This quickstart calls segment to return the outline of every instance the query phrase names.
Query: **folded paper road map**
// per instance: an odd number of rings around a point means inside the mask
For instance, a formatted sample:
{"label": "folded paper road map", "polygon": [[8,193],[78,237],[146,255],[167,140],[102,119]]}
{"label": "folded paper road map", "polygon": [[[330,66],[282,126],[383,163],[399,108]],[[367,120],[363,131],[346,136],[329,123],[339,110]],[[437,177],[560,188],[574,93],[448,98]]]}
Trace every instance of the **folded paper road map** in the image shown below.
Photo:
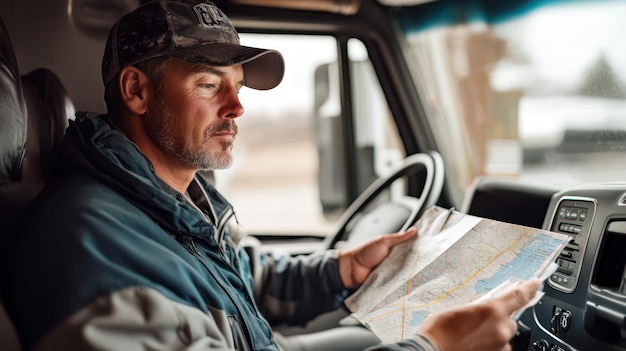
{"label": "folded paper road map", "polygon": [[545,278],[545,271],[554,268],[554,261],[569,240],[569,236],[544,230],[501,222],[464,214],[456,211],[433,206],[417,221],[418,236],[416,240],[395,247],[385,261],[373,271],[361,287],[346,300],[346,305],[354,317],[366,325],[385,343],[399,341],[413,335],[417,326],[430,314],[471,303],[514,280],[525,280],[534,277]]}

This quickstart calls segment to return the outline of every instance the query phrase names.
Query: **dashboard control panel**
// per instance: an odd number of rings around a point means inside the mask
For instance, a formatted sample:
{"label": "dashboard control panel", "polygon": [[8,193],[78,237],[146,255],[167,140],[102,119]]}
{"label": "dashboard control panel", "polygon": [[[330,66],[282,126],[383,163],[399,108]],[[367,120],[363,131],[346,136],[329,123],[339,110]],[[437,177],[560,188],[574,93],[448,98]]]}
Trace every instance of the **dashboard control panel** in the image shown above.
{"label": "dashboard control panel", "polygon": [[548,284],[552,287],[562,292],[571,293],[576,287],[581,267],[582,260],[591,228],[596,209],[596,201],[590,198],[576,197],[563,197],[560,201],[555,211],[550,230],[552,231],[569,235],[571,239],[567,245],[562,251],[557,259],[558,269],[548,280]]}

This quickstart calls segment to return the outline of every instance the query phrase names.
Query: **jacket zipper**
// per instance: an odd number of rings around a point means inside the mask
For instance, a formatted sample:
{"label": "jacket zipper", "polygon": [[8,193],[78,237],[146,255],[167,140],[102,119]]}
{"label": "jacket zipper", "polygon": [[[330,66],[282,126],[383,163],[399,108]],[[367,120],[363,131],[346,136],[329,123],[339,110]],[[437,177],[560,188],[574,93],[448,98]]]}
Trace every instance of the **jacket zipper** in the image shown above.
{"label": "jacket zipper", "polygon": [[[247,344],[253,349],[252,342],[248,326],[245,322],[240,308],[235,300],[228,290],[226,289],[224,285],[215,275],[209,268],[207,264],[204,260],[201,253],[197,248],[193,239],[187,235],[180,235],[181,239],[191,243],[191,248],[187,245],[182,245],[195,257],[196,257],[209,273],[218,284],[224,293],[228,296],[236,310],[241,321],[242,322],[238,324],[241,325],[244,332],[247,340]],[[230,268],[230,264],[224,260],[227,264]],[[224,257],[223,252],[221,257],[225,258]],[[221,253],[221,246],[220,251]]]}
{"label": "jacket zipper", "polygon": [[234,213],[232,207],[228,207],[226,211],[220,218],[215,220],[218,223],[213,223],[207,214],[206,214],[190,199],[184,196],[186,203],[191,205],[207,222],[212,224],[216,228],[215,239],[218,245],[220,254],[225,261],[227,261],[225,255],[224,251],[222,247],[222,242],[224,235],[223,230],[225,225],[230,218]]}
{"label": "jacket zipper", "polygon": [[[229,220],[234,216],[237,221],[233,207],[229,205],[227,208],[219,218],[214,214],[216,223],[213,223],[207,215],[189,198],[185,195],[186,202],[192,205],[203,217],[206,221],[214,226],[216,231],[214,239],[217,243],[218,248],[221,258],[226,265],[239,277],[239,273],[233,269],[227,259],[223,248],[225,232],[225,227]],[[239,317],[243,322],[238,324],[241,325],[250,346],[251,346],[251,338],[248,326],[243,319],[243,317],[240,308],[233,297],[224,286],[221,282],[209,268],[195,244],[193,238],[187,235],[180,235],[186,241],[190,241],[193,250],[190,250],[187,245],[184,245],[187,250],[200,261],[200,262],[220,286],[230,299],[237,311]],[[245,286],[244,282],[241,283]]]}

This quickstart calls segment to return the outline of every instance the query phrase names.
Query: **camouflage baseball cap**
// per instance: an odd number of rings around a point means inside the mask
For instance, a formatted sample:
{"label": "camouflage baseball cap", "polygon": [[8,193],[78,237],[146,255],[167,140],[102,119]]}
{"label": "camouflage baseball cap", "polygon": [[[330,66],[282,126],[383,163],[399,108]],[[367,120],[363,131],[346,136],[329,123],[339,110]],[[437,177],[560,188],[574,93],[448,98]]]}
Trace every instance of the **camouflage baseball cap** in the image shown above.
{"label": "camouflage baseball cap", "polygon": [[194,0],[159,0],[149,2],[122,17],[111,29],[105,49],[102,65],[102,75],[105,86],[120,72],[121,68],[157,57],[172,57],[195,63],[222,66],[243,65],[245,85],[253,89],[266,90],[274,88],[281,82],[284,72],[284,61],[279,51],[241,46],[239,37],[234,27],[226,15],[210,1]]}

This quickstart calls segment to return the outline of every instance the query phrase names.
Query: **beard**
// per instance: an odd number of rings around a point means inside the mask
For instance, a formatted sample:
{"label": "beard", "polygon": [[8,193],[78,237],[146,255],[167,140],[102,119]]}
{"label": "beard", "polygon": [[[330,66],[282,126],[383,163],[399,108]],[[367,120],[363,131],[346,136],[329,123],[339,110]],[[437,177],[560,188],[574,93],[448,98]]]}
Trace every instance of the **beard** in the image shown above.
{"label": "beard", "polygon": [[211,137],[216,133],[228,131],[236,135],[237,127],[234,121],[226,120],[211,124],[204,130],[202,139],[199,145],[192,144],[194,139],[189,137],[181,126],[180,120],[167,104],[159,89],[156,88],[155,101],[149,102],[144,121],[146,133],[155,145],[182,164],[186,166],[200,170],[226,169],[232,165],[232,158],[231,151],[234,143],[230,141],[220,141],[221,149],[217,151],[210,151],[205,146]]}

